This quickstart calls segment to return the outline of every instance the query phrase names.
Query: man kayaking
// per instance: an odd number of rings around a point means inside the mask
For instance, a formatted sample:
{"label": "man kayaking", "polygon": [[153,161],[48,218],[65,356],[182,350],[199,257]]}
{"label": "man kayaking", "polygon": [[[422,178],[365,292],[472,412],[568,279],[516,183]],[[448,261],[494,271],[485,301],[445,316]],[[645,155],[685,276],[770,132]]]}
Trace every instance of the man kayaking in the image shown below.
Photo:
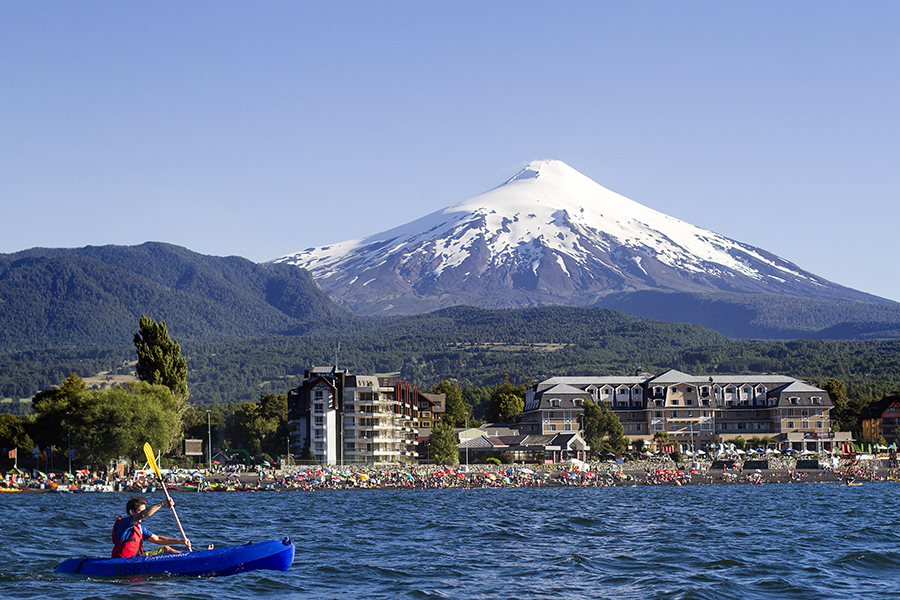
{"label": "man kayaking", "polygon": [[[139,555],[143,556],[166,553],[175,553],[179,552],[166,544],[173,544],[184,545],[191,550],[191,542],[187,539],[158,536],[142,526],[141,521],[165,506],[171,507],[175,505],[172,499],[147,507],[147,502],[144,498],[134,497],[126,503],[126,517],[118,517],[113,529],[112,538],[114,545],[112,552],[112,558],[127,558]],[[165,547],[159,549],[144,552],[142,543],[146,540]]]}

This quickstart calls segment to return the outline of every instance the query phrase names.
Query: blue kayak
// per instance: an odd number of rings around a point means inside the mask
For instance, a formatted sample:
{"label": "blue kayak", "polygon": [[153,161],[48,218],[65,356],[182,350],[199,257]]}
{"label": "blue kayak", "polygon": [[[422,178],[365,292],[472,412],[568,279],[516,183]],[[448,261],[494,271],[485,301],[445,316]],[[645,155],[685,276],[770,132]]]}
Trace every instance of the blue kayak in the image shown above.
{"label": "blue kayak", "polygon": [[273,540],[199,551],[126,558],[76,558],[67,560],[56,567],[55,572],[100,577],[127,577],[160,575],[215,576],[228,575],[260,569],[286,571],[294,560],[295,546],[288,537],[282,540]]}

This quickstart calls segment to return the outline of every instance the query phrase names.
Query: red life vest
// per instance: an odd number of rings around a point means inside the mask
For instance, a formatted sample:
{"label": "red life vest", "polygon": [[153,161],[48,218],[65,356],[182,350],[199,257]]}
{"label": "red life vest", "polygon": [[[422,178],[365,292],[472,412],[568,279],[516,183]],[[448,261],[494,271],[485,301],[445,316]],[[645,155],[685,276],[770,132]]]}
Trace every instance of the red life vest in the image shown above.
{"label": "red life vest", "polygon": [[116,521],[113,528],[112,539],[114,546],[112,553],[112,558],[128,558],[142,553],[142,532],[139,523],[134,524],[131,529],[131,534],[125,541],[116,538],[116,534],[117,524],[124,518],[131,519],[131,516],[125,517],[119,516]]}

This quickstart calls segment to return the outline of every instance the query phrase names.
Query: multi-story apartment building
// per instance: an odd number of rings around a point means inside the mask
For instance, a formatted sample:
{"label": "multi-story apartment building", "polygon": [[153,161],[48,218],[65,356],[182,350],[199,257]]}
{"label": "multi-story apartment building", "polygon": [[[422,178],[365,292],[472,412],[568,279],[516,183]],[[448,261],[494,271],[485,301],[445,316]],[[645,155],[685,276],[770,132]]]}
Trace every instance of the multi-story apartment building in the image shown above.
{"label": "multi-story apartment building", "polygon": [[546,434],[558,431],[580,431],[578,416],[586,399],[608,406],[618,415],[627,437],[651,440],[659,432],[664,432],[670,443],[678,443],[684,448],[707,449],[735,438],[770,438],[786,449],[820,451],[833,449],[836,442],[850,440],[849,434],[836,434],[831,431],[830,411],[832,403],[826,391],[790,377],[773,375],[743,376],[696,376],[672,370],[657,376],[644,373],[634,376],[612,377],[556,377],[534,385],[527,391],[525,407],[521,420],[523,432]]}
{"label": "multi-story apartment building", "polygon": [[310,450],[319,464],[365,464],[415,461],[416,455],[419,393],[414,386],[397,378],[353,375],[333,367],[316,367],[305,372],[303,384],[288,391],[290,442],[292,454],[302,460]]}

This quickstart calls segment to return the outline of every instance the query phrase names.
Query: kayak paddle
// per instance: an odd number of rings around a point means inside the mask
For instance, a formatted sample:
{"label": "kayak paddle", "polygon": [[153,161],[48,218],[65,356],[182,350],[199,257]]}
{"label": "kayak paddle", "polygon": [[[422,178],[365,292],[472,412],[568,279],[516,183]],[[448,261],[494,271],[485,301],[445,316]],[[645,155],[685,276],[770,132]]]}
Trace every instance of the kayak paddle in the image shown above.
{"label": "kayak paddle", "polygon": [[[167,490],[167,488],[155,459],[152,448],[149,443],[145,443],[143,449],[148,462],[151,468],[159,478],[166,496],[167,500],[171,500]],[[177,514],[173,506],[170,506],[183,539],[187,539]],[[191,552],[190,546],[187,551]]]}

